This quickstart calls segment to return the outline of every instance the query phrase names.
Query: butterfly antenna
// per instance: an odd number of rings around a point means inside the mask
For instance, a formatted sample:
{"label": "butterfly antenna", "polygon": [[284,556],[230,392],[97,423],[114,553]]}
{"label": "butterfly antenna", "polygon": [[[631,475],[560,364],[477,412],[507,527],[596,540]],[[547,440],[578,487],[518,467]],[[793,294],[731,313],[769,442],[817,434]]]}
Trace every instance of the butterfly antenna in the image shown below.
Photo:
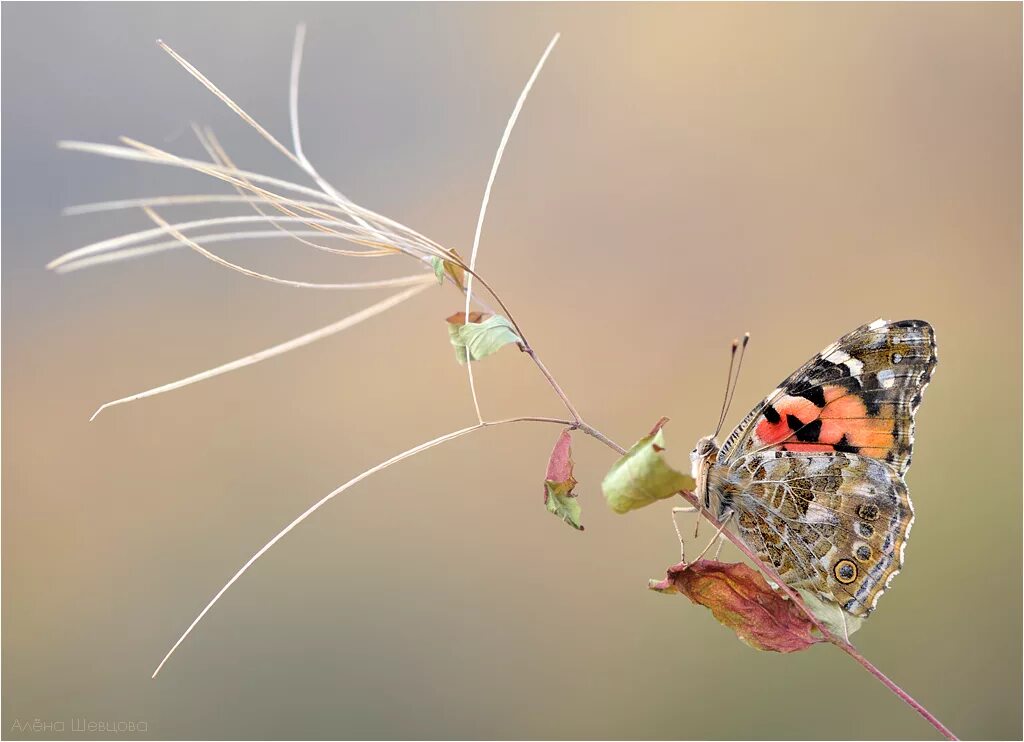
{"label": "butterfly antenna", "polygon": [[727,376],[727,382],[719,419],[713,436],[717,436],[720,431],[723,424],[726,413],[726,409],[729,398],[729,393],[731,385],[734,363],[739,343],[739,339],[734,339],[732,343],[729,366]]}
{"label": "butterfly antenna", "polygon": [[[745,351],[750,339],[750,335],[748,331],[743,337],[739,360],[736,371],[735,377],[731,386],[731,392],[728,396],[727,401],[724,406],[722,417],[719,423],[719,427],[723,424],[732,402],[738,382],[739,377],[743,361],[745,355]],[[733,353],[735,354],[735,340]]]}

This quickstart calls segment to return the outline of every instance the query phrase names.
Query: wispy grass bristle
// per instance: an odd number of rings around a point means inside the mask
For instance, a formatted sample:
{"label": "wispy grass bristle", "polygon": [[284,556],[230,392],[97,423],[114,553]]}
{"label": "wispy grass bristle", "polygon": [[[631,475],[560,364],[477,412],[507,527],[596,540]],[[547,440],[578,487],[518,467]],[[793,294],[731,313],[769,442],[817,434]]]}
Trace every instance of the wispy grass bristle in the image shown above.
{"label": "wispy grass bristle", "polygon": [[[353,202],[321,176],[303,152],[298,113],[298,92],[305,27],[298,27],[292,54],[288,105],[293,148],[291,151],[186,59],[161,40],[157,43],[164,51],[316,184],[316,188],[239,168],[209,128],[193,127],[211,162],[181,157],[125,136],[118,145],[63,140],[60,148],[118,159],[183,168],[231,185],[236,195],[205,194],[171,195],[117,200],[69,207],[64,213],[77,215],[138,208],[157,226],[99,241],[70,251],[52,260],[47,267],[61,273],[147,256],[182,246],[219,265],[257,280],[307,289],[358,289],[401,286],[408,288],[334,323],[254,353],[157,387],[107,402],[94,411],[91,420],[110,407],[170,392],[283,354],[346,330],[418,295],[436,281],[433,271],[381,280],[330,284],[286,279],[253,270],[223,258],[208,248],[211,244],[283,236],[342,258],[404,255],[415,259],[423,271],[440,259],[468,271],[466,287],[442,271],[442,278],[464,291],[467,314],[473,301],[472,282],[488,202],[501,157],[527,94],[559,37],[552,39],[521,94],[506,127],[487,182],[468,266],[455,252],[399,222]],[[250,558],[205,606],[155,669],[154,676],[218,600],[253,563],[284,536],[332,498],[371,475],[420,452],[488,426],[528,420],[567,425],[571,422],[550,418],[520,418],[486,423],[482,417],[472,375],[472,364],[467,364],[478,424],[440,436],[408,450],[352,478],[299,515]],[[155,210],[163,207],[208,206],[220,204],[250,206],[257,213],[170,221]],[[334,248],[307,238],[348,242],[363,249]],[[505,304],[482,278],[487,293],[504,308]],[[236,227],[253,224],[272,227],[261,230]],[[576,423],[583,424],[574,408],[566,403]],[[194,231],[223,228],[227,230],[193,235]],[[493,311],[486,301],[475,300],[485,309]]]}

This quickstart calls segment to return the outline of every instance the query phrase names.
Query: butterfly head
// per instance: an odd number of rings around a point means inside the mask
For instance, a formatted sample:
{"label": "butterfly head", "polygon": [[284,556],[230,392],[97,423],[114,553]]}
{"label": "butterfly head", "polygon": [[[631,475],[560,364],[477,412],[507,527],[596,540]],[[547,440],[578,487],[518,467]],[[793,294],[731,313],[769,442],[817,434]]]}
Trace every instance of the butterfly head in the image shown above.
{"label": "butterfly head", "polygon": [[696,482],[696,494],[704,500],[705,507],[709,506],[709,496],[707,482],[707,475],[710,468],[716,461],[719,449],[719,445],[714,435],[710,435],[700,438],[690,454],[692,476]]}

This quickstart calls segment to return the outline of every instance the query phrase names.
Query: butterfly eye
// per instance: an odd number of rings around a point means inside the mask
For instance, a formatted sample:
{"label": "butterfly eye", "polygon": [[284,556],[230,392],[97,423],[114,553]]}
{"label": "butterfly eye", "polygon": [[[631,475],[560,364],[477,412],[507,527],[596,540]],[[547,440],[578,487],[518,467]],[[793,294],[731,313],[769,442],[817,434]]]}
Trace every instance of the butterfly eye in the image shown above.
{"label": "butterfly eye", "polygon": [[836,563],[833,571],[836,578],[841,584],[851,584],[856,578],[858,569],[852,560],[844,559]]}
{"label": "butterfly eye", "polygon": [[858,561],[867,562],[871,558],[872,552],[870,547],[866,544],[862,544],[855,550],[855,556]]}

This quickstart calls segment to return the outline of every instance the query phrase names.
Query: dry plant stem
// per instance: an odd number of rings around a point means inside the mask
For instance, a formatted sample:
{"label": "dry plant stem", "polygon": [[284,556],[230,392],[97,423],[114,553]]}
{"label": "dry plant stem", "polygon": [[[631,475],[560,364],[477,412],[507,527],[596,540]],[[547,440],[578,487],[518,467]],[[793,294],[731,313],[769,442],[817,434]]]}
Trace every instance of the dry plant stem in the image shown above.
{"label": "dry plant stem", "polygon": [[584,423],[581,416],[560,386],[541,360],[533,348],[524,339],[523,352],[529,356],[549,383],[556,394],[566,407],[581,430],[586,428],[585,432],[596,437],[622,453],[626,452],[592,428]]}
{"label": "dry plant stem", "polygon": [[[470,271],[475,270],[483,226],[491,193],[497,172],[504,152],[515,124],[532,87],[560,36],[557,32],[549,43],[520,94],[502,135],[486,184],[476,226],[469,262]],[[467,358],[466,366],[471,395],[478,421],[484,422],[476,389],[471,358]],[[469,323],[472,294],[473,273],[471,271],[466,280],[464,315],[464,324]],[[304,30],[301,26],[296,46],[301,51],[301,41]],[[574,414],[574,419],[578,419],[578,415]]]}
{"label": "dry plant stem", "polygon": [[348,329],[408,300],[431,287],[434,281],[432,276],[421,277],[418,285],[380,301],[327,326],[312,331],[249,355],[167,384],[105,403],[98,408],[90,418],[90,422],[106,409],[118,405],[166,393],[216,376],[234,371],[313,343]]}
{"label": "dry plant stem", "polygon": [[286,535],[329,501],[354,485],[380,471],[429,449],[444,443],[485,428],[520,422],[539,422],[570,426],[572,422],[556,418],[544,417],[519,417],[493,421],[484,421],[443,435],[404,451],[369,469],[354,477],[325,496],[308,508],[281,530],[252,556],[223,586],[206,605],[162,659],[151,676],[155,678],[165,664],[198,624],[227,591],[256,561]]}

